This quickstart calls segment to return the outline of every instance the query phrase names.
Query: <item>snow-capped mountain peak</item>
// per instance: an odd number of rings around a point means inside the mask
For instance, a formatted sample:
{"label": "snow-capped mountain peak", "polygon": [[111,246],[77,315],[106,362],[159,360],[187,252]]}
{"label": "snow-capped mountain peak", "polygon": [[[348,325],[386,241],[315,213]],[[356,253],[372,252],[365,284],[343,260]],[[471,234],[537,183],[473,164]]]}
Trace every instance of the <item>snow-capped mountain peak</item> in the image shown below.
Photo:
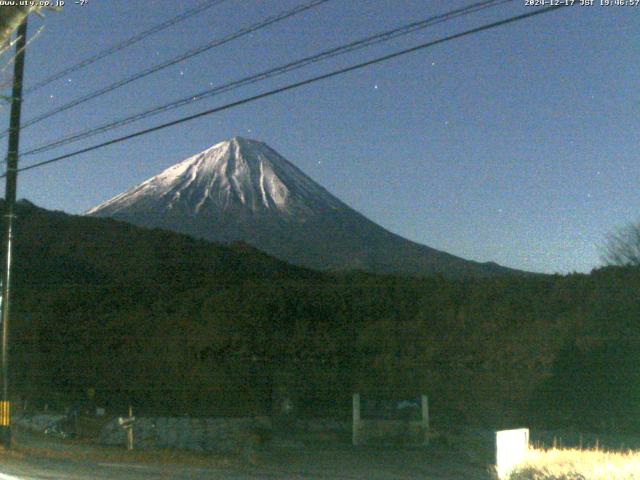
{"label": "snow-capped mountain peak", "polygon": [[111,217],[144,226],[168,229],[216,242],[246,242],[278,258],[297,264],[319,269],[356,269],[385,273],[426,274],[438,272],[453,275],[492,275],[509,271],[502,267],[468,261],[407,240],[384,229],[343,203],[264,143],[239,137],[219,143],[168,168],[154,177],[90,210],[87,215]]}
{"label": "snow-capped mountain peak", "polygon": [[317,209],[319,205],[332,208],[340,208],[341,203],[280,155],[264,143],[240,137],[235,137],[230,140],[221,142],[167,169],[130,190],[90,210],[87,214],[113,215],[123,210],[139,207],[175,210],[187,215],[196,215],[208,209],[222,210],[247,209],[253,212],[268,211],[277,211],[281,213],[291,213],[296,210]]}

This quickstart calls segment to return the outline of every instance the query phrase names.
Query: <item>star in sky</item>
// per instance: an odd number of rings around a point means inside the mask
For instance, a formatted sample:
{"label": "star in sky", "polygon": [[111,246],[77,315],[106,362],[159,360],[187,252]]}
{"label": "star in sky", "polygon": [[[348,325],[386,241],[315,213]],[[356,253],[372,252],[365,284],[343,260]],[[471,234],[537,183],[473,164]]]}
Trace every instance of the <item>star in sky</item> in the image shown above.
{"label": "star in sky", "polygon": [[[493,49],[485,34],[471,37],[334,79],[331,89],[308,88],[212,116],[149,136],[159,141],[125,142],[53,166],[25,173],[19,194],[44,207],[78,214],[167,167],[168,160],[184,158],[216,142],[242,134],[264,141],[293,162],[316,164],[319,182],[337,196],[383,225],[394,224],[394,232],[438,249],[480,261],[493,260],[516,268],[547,271],[589,271],[599,263],[598,252],[581,252],[580,258],[557,248],[559,226],[572,233],[587,224],[595,236],[615,229],[616,225],[633,221],[633,214],[619,206],[638,199],[632,180],[638,176],[638,163],[633,161],[638,120],[633,81],[634,48],[620,48],[614,56],[606,46],[619,27],[640,33],[640,24],[623,11],[604,14],[559,13],[561,20],[527,20],[490,34],[502,47]],[[264,38],[260,33],[215,51],[216,62],[235,62],[241,50],[248,74],[315,53],[329,38],[336,47],[353,41],[354,27],[362,36],[413,20],[415,2],[375,2],[380,14],[368,18],[349,2],[338,2],[329,10],[299,17],[301,29],[275,25]],[[200,55],[172,68],[167,75],[155,75],[148,95],[129,95],[135,88],[94,99],[88,107],[61,113],[59,123],[90,127],[122,115],[120,108],[142,111],[177,98],[193,98],[197,93],[237,79],[235,68],[215,72],[216,80],[206,80],[211,73],[211,55]],[[82,45],[108,47],[116,42],[114,26],[126,21],[128,15],[152,15],[149,25],[166,21],[169,13],[143,7],[148,2],[130,2],[130,11],[108,7],[111,2],[95,2],[92,29],[74,29],[84,18],[75,8],[47,23],[47,41],[32,42],[27,61],[28,85],[62,69],[59,52]],[[28,121],[45,108],[77,98],[79,84],[104,85],[105,70],[119,80],[138,70],[132,63],[112,59],[48,86],[24,105],[23,116]],[[207,14],[190,19],[189,39],[175,45],[174,30],[127,51],[123,57],[146,64],[145,52],[157,58],[212,41],[212,26]],[[388,169],[409,168],[416,174],[402,177],[402,192],[381,180],[379,189],[355,191],[345,177],[365,183],[370,171],[362,168],[356,158],[385,158]],[[262,20],[262,12],[238,8],[231,2],[221,2],[217,18],[224,18],[225,33]],[[535,182],[526,175],[541,158],[551,165],[565,165],[572,173],[561,192],[557,191],[559,168],[544,171],[549,181]],[[505,174],[481,183],[467,172],[490,162],[509,163]],[[92,169],[117,168],[118,157],[150,159],[118,176],[92,174]],[[21,143],[26,150],[38,146],[50,123],[44,122],[26,131]],[[562,219],[549,209],[538,208],[550,194],[561,209],[575,213]],[[368,85],[377,97],[368,95],[381,115],[370,115],[358,86]],[[540,42],[555,37],[565,40],[552,49],[527,55]],[[462,211],[459,204],[495,199],[496,188],[505,200]],[[382,87],[400,84],[397,101],[383,101]],[[498,231],[481,216],[498,213],[507,234]],[[547,126],[552,119],[574,133],[558,140],[558,133]],[[571,77],[573,88],[556,88],[550,96],[539,92]],[[505,195],[520,180],[527,182],[527,195]],[[471,218],[476,221],[478,240],[462,234]],[[380,205],[384,197],[399,201],[392,214]],[[597,76],[617,79],[615,91],[602,82],[589,81]],[[442,28],[443,35],[465,28],[456,20]],[[459,111],[475,117],[468,122],[455,122],[441,115],[461,117]],[[424,217],[443,230],[425,228],[415,219]],[[494,244],[502,234],[513,240],[501,249]],[[259,131],[246,135],[248,124],[260,121]],[[340,160],[341,170],[324,169],[325,160],[330,166]],[[64,186],[78,185],[77,195],[69,195]],[[615,168],[609,168],[601,159],[615,157]],[[435,7],[424,15],[445,12],[445,7]],[[599,132],[585,142],[580,133]],[[554,252],[547,258],[531,253],[542,251]],[[539,222],[528,211],[547,215]],[[590,42],[573,42],[588,33]],[[326,138],[341,148],[326,148]],[[282,44],[290,44],[291,52],[282,52]],[[131,101],[131,105],[120,105],[122,97]],[[513,133],[502,135],[513,122]],[[437,209],[425,198],[436,198]],[[455,82],[449,89],[443,76]],[[443,129],[457,136],[442,137]],[[496,21],[507,13],[495,11]],[[597,197],[598,215],[592,212]],[[495,18],[486,10],[487,22]],[[356,60],[344,58],[345,66]],[[462,87],[462,95],[451,94]],[[464,135],[463,145],[455,140]]]}

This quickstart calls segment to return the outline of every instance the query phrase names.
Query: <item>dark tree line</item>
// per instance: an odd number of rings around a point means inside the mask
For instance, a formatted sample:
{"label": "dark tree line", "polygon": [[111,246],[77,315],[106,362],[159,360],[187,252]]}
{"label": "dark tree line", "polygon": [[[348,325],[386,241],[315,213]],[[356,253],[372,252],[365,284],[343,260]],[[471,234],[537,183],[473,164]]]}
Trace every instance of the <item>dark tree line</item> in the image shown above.
{"label": "dark tree line", "polygon": [[608,267],[587,275],[498,277],[485,279],[452,280],[439,276],[419,279],[358,273],[323,274],[286,265],[244,245],[224,247],[157,230],[147,230],[108,220],[74,217],[25,206],[20,214],[16,267],[16,312],[12,338],[12,365],[14,392],[33,400],[57,398],[66,403],[86,398],[87,388],[96,389],[96,401],[115,410],[133,402],[139,412],[200,415],[238,415],[269,414],[275,391],[286,390],[295,400],[301,415],[348,416],[352,391],[370,396],[404,398],[425,392],[430,396],[434,422],[483,424],[494,427],[522,422],[600,429],[640,429],[629,419],[640,410],[637,367],[639,361],[640,269],[632,267]]}

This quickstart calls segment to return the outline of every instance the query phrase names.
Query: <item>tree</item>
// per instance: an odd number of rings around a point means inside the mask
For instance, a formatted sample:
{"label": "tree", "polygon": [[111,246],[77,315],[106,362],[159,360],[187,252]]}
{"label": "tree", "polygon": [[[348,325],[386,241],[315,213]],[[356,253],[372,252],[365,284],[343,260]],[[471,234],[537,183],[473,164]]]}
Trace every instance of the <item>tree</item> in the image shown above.
{"label": "tree", "polygon": [[[0,59],[13,46],[17,39],[11,40],[14,31],[23,23],[30,13],[36,13],[42,16],[42,10],[48,10],[59,11],[60,7],[53,7],[18,5],[6,5],[0,7]],[[7,58],[3,58],[0,62],[1,71],[4,71],[9,64],[14,61],[16,55],[8,53]],[[3,77],[0,80],[0,89],[4,89],[11,86],[12,80],[8,80]],[[0,100],[7,103],[11,103],[11,96],[5,95],[0,95]],[[32,40],[37,37],[38,32],[28,40],[27,45]],[[30,2],[21,2],[25,4]]]}
{"label": "tree", "polygon": [[603,249],[602,260],[608,265],[631,266],[640,266],[640,223],[634,223],[621,228],[606,237],[606,241]]}
{"label": "tree", "polygon": [[9,42],[13,32],[22,22],[30,12],[36,9],[35,7],[27,6],[7,6],[0,9],[0,46],[5,47]]}

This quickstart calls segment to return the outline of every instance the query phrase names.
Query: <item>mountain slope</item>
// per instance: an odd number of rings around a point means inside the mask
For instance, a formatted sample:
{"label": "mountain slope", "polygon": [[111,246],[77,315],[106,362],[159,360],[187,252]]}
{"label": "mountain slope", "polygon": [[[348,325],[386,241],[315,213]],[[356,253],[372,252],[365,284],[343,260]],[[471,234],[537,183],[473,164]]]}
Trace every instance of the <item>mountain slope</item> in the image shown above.
{"label": "mountain slope", "polygon": [[466,260],[405,239],[384,229],[343,203],[264,143],[236,137],[228,141],[222,142],[167,169],[158,175],[98,206],[86,213],[91,216],[110,217],[143,226],[163,228],[218,242],[244,241],[272,255],[295,264],[317,269],[344,270],[356,269],[379,273],[395,273],[417,275],[440,273],[452,276],[484,276],[517,272],[491,263],[479,263]]}

